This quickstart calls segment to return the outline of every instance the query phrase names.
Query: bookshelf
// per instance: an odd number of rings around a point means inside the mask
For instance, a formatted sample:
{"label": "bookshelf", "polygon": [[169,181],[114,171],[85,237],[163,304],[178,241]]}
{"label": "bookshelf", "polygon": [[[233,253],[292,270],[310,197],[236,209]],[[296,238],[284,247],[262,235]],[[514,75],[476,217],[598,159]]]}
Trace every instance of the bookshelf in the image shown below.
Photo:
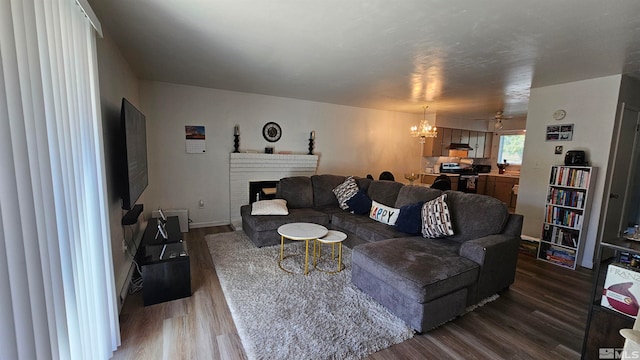
{"label": "bookshelf", "polygon": [[582,166],[552,166],[549,179],[545,203],[544,218],[540,243],[537,259],[568,268],[575,269],[578,260],[581,256],[587,228],[592,195],[596,176],[597,168]]}

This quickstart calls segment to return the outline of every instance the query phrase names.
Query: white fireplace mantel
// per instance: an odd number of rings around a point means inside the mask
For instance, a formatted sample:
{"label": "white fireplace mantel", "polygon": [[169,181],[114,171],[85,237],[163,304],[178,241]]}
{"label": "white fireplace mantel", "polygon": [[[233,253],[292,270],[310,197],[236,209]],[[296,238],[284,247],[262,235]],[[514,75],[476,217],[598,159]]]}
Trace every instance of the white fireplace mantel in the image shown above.
{"label": "white fireplace mantel", "polygon": [[310,176],[315,174],[317,170],[318,159],[318,155],[269,154],[251,153],[230,153],[230,223],[236,229],[241,229],[242,225],[242,221],[240,213],[240,207],[249,203],[249,183],[256,181],[277,181],[284,177],[295,176]]}

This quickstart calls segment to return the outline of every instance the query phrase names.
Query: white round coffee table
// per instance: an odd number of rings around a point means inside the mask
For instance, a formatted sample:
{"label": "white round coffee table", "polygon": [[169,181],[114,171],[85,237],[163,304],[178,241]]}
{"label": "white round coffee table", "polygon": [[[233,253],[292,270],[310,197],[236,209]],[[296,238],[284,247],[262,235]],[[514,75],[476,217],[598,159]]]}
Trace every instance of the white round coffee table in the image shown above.
{"label": "white round coffee table", "polygon": [[305,250],[305,264],[304,275],[308,274],[309,243],[310,240],[314,240],[325,236],[328,232],[327,228],[321,225],[310,223],[300,223],[291,223],[280,226],[277,231],[281,236],[280,260],[278,263],[279,267],[284,271],[290,273],[294,273],[286,269],[282,266],[282,261],[286,258],[296,255],[295,254],[284,256],[284,239],[304,241],[306,242]]}
{"label": "white round coffee table", "polygon": [[[321,238],[317,238],[314,242],[314,268],[327,273],[333,274],[341,271],[345,267],[342,261],[342,243],[348,236],[344,233],[339,231],[333,230],[329,230],[325,236]],[[332,254],[331,260],[335,259],[335,245],[338,244],[338,256],[337,271],[327,271],[317,268],[316,247],[316,241],[318,244],[318,258],[322,257],[320,252],[321,244],[331,244],[332,248],[331,254]]]}

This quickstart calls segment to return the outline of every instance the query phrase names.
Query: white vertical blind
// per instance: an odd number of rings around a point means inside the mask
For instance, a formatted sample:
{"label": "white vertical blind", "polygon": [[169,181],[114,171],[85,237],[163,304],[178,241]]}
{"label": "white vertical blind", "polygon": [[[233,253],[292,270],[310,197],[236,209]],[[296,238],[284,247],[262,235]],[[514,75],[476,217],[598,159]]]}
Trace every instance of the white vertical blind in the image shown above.
{"label": "white vertical blind", "polygon": [[[0,141],[0,288],[9,290],[0,292],[0,346],[3,358],[18,359],[96,359],[109,358],[120,342],[107,210],[102,130],[100,114],[94,24],[100,25],[85,1],[79,7],[74,0],[0,0]],[[83,10],[88,10],[92,19],[88,20]]]}

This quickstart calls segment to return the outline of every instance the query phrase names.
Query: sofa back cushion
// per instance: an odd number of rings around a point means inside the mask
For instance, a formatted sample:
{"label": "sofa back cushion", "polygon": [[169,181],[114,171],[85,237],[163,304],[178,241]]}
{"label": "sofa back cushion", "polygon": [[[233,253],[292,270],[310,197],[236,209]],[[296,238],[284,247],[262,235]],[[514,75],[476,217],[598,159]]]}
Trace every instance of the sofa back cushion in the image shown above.
{"label": "sofa back cushion", "polygon": [[445,238],[461,243],[470,240],[490,235],[501,233],[509,217],[509,213],[506,205],[501,201],[490,196],[452,191],[446,191],[447,196],[446,201],[448,205],[452,222],[454,235]]}
{"label": "sofa back cushion", "polygon": [[[315,175],[311,176],[311,179],[313,187],[313,201],[316,208],[331,206],[338,206],[338,202],[334,193],[333,190],[335,188],[346,180],[347,176],[327,174],[320,175]],[[371,181],[370,179],[356,177],[354,176],[359,189],[366,192]]]}
{"label": "sofa back cushion", "polygon": [[430,201],[436,198],[442,194],[442,191],[436,189],[432,189],[427,187],[414,185],[406,185],[400,189],[395,205],[395,208],[399,208],[420,202],[425,202]]}
{"label": "sofa back cushion", "polygon": [[313,207],[313,191],[311,179],[309,177],[301,176],[294,177],[287,177],[280,180],[277,187],[276,197],[287,200],[287,204],[289,208],[309,208]]}
{"label": "sofa back cushion", "polygon": [[354,177],[358,186],[360,190],[365,190],[363,191],[367,192],[370,184],[372,180],[367,178],[363,178],[355,176]]}
{"label": "sofa back cushion", "polygon": [[315,175],[311,176],[311,180],[313,187],[313,204],[315,207],[338,206],[338,202],[334,193],[333,189],[344,182],[347,176],[324,174],[326,175]]}
{"label": "sofa back cushion", "polygon": [[372,180],[367,191],[367,195],[373,200],[387,206],[394,207],[400,190],[404,185],[401,183],[393,181],[381,180]]}

